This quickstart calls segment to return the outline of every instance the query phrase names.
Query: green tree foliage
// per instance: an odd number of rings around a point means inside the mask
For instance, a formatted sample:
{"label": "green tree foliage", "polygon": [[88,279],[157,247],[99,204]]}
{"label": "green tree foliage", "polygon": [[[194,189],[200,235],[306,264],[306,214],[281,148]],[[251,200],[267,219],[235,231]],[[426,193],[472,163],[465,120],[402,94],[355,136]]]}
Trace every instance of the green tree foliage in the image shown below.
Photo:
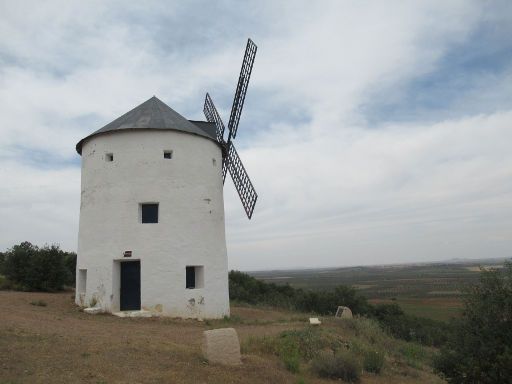
{"label": "green tree foliage", "polygon": [[350,287],[342,286],[337,287],[332,291],[307,291],[300,289],[296,289],[288,285],[278,285],[271,283],[266,283],[244,273],[237,271],[231,271],[229,274],[229,290],[231,300],[255,304],[262,304],[308,312],[333,315],[339,305],[349,306],[354,314],[364,314],[368,313],[370,307],[365,298],[358,295],[354,289]]}
{"label": "green tree foliage", "polygon": [[5,254],[1,252],[0,253],[0,275],[3,275],[4,273],[5,256]]}
{"label": "green tree foliage", "polygon": [[244,273],[237,271],[231,271],[229,274],[229,290],[231,300],[253,304],[263,304],[280,307],[289,308],[294,308],[295,291],[293,288],[287,285],[281,286],[274,284],[269,284],[254,278]]}
{"label": "green tree foliage", "polygon": [[508,262],[502,270],[482,270],[479,284],[467,288],[463,314],[461,318],[454,321],[454,331],[451,338],[441,351],[435,362],[436,369],[443,375],[449,383],[512,383],[512,263]]}
{"label": "green tree foliage", "polygon": [[387,331],[394,336],[405,340],[418,342],[424,345],[437,346],[443,345],[447,340],[450,329],[449,325],[435,320],[408,315],[403,312],[399,305],[395,304],[381,304],[373,307],[372,314]]}
{"label": "green tree foliage", "polygon": [[5,253],[3,267],[3,272],[8,280],[14,284],[14,286],[25,290],[46,291],[54,291],[63,289],[64,285],[68,285],[73,284],[74,280],[76,260],[76,254],[63,251],[57,245],[45,246],[40,248],[28,242],[24,242],[14,246]]}

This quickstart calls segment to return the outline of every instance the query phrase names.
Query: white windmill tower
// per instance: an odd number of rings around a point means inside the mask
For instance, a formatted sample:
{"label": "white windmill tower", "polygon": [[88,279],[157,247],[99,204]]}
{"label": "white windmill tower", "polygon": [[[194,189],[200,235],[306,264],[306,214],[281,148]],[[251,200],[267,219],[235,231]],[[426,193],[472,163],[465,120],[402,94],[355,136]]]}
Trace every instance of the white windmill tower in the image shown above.
{"label": "white windmill tower", "polygon": [[204,108],[207,121],[189,121],[154,96],[150,99],[79,142],[76,148],[82,159],[81,199],[78,246],[76,303],[83,306],[97,306],[108,312],[142,310],[178,317],[217,318],[229,315],[228,277],[224,214],[223,189],[225,177],[228,170],[250,220],[258,197],[231,140],[235,138],[257,48],[249,38],[228,124],[229,136],[224,141],[224,125],[207,93]]}

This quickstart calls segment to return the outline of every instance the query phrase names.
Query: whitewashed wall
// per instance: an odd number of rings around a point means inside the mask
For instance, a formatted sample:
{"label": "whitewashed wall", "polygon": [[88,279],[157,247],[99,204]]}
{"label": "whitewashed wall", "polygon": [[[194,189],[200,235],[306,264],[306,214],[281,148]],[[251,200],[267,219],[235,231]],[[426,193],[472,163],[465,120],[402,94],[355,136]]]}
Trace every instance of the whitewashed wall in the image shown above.
{"label": "whitewashed wall", "polygon": [[[82,149],[82,180],[77,269],[77,282],[82,268],[87,270],[86,292],[82,295],[77,288],[76,304],[88,306],[94,299],[107,311],[119,311],[119,261],[128,260],[122,257],[125,250],[132,250],[132,259],[141,261],[141,308],[171,316],[201,318],[218,318],[229,314],[227,256],[225,234],[221,150],[214,141],[192,134],[166,130],[125,130],[92,137],[85,142]],[[204,265],[204,289],[185,289],[185,269],[187,265]],[[159,202],[159,222],[155,224],[141,224],[139,216],[139,203]],[[173,150],[172,159],[164,159],[164,150]],[[107,153],[113,153],[114,161],[108,163],[105,159]]]}

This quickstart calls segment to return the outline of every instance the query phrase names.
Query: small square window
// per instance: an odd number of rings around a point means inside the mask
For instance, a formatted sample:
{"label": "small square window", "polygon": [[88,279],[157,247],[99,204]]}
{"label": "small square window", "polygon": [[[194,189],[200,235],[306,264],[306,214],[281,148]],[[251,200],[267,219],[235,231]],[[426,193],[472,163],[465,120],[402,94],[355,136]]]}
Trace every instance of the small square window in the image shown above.
{"label": "small square window", "polygon": [[189,289],[204,288],[204,266],[186,266],[186,288]]}
{"label": "small square window", "polygon": [[140,204],[140,211],[141,223],[158,223],[158,203],[142,203],[144,204]]}
{"label": "small square window", "polygon": [[165,150],[164,153],[164,158],[167,159],[172,159],[172,154],[173,154],[171,150]]}
{"label": "small square window", "polygon": [[112,162],[114,159],[113,153],[107,153],[105,156],[105,160],[108,162]]}

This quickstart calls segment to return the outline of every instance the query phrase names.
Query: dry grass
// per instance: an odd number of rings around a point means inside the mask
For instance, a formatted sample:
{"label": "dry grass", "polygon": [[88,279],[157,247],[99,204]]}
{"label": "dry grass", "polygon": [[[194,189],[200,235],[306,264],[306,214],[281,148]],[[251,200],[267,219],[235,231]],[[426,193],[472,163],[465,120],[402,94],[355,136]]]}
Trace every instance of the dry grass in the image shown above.
{"label": "dry grass", "polygon": [[[306,373],[302,376],[288,372],[277,357],[258,353],[244,353],[242,366],[233,368],[207,364],[203,361],[200,351],[202,331],[214,327],[230,326],[236,328],[243,344],[248,340],[265,336],[272,337],[285,330],[305,328],[304,316],[296,313],[237,307],[233,308],[234,320],[207,322],[161,318],[143,319],[119,318],[108,315],[91,316],[79,311],[72,302],[71,293],[53,294],[0,291],[0,383],[151,383],[297,383],[302,379],[307,383],[329,383],[333,381],[315,378]],[[441,382],[425,369],[415,369],[398,361],[397,366],[387,370],[382,376],[363,375],[363,383],[390,383]],[[29,303],[43,300],[48,306],[36,306]],[[338,326],[334,323],[327,322],[326,328]]]}

